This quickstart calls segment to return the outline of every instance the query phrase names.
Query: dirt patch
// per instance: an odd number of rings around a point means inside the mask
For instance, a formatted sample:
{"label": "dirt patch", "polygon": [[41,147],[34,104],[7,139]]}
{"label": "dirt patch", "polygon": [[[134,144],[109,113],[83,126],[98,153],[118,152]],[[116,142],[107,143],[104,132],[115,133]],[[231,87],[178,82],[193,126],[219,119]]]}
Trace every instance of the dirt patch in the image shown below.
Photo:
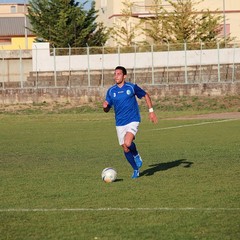
{"label": "dirt patch", "polygon": [[216,113],[204,114],[189,116],[179,117],[173,119],[176,119],[182,120],[195,119],[240,119],[240,112],[227,112],[225,113]]}

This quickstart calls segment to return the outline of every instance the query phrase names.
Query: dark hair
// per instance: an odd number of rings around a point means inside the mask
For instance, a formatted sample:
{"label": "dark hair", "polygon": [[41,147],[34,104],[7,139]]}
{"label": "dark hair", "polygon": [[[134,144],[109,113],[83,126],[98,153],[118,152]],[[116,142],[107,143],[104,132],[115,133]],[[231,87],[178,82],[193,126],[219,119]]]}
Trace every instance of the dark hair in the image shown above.
{"label": "dark hair", "polygon": [[117,66],[115,69],[115,70],[120,69],[118,70],[122,70],[123,74],[123,75],[127,75],[127,69],[126,71],[125,67],[121,66]]}

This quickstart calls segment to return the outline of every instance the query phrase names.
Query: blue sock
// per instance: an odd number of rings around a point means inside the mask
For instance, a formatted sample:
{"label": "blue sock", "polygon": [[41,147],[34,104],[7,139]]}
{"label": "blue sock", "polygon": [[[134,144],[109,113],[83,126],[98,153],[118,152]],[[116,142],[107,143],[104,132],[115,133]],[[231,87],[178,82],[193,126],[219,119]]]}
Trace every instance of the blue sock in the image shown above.
{"label": "blue sock", "polygon": [[134,142],[133,141],[129,148],[130,152],[131,151],[133,155],[134,156],[138,155],[138,150],[137,152],[136,146]]}
{"label": "blue sock", "polygon": [[138,170],[138,168],[134,160],[134,159],[133,155],[131,151],[127,152],[124,152],[125,156],[127,160],[130,164],[134,170]]}

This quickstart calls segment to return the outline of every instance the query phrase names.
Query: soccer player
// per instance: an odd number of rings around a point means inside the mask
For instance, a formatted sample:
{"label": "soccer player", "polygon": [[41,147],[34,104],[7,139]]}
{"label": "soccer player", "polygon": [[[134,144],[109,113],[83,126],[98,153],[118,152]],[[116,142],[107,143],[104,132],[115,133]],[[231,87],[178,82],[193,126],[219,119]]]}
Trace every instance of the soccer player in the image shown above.
{"label": "soccer player", "polygon": [[153,123],[157,123],[158,121],[157,117],[154,111],[151,99],[148,93],[138,86],[138,85],[125,81],[127,76],[127,70],[121,66],[116,66],[114,74],[114,79],[116,84],[109,88],[106,94],[106,98],[103,104],[103,111],[108,112],[113,107],[114,109],[117,134],[119,143],[122,147],[126,158],[132,167],[133,171],[132,178],[134,179],[139,177],[139,169],[142,165],[142,160],[139,154],[135,144],[133,141],[135,138],[141,118],[140,115],[139,108],[136,97],[140,99],[144,97],[149,110],[149,118]]}

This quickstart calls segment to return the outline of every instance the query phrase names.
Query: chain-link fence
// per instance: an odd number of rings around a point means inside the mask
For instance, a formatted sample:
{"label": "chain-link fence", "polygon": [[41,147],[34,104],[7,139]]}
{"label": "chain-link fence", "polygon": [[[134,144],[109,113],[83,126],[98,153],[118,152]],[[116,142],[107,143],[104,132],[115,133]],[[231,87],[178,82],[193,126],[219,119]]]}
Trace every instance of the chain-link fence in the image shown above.
{"label": "chain-link fence", "polygon": [[51,48],[48,43],[35,43],[31,51],[21,49],[13,51],[0,50],[0,88],[35,88],[68,87],[78,87],[85,86],[89,87],[110,85],[113,84],[113,70],[118,65],[124,65],[128,70],[128,80],[135,83],[156,85],[167,84],[195,84],[213,82],[231,82],[240,81],[240,43],[234,43],[223,48],[220,44],[215,45],[208,43],[192,43],[151,45],[122,47],[110,47],[60,48]]}

